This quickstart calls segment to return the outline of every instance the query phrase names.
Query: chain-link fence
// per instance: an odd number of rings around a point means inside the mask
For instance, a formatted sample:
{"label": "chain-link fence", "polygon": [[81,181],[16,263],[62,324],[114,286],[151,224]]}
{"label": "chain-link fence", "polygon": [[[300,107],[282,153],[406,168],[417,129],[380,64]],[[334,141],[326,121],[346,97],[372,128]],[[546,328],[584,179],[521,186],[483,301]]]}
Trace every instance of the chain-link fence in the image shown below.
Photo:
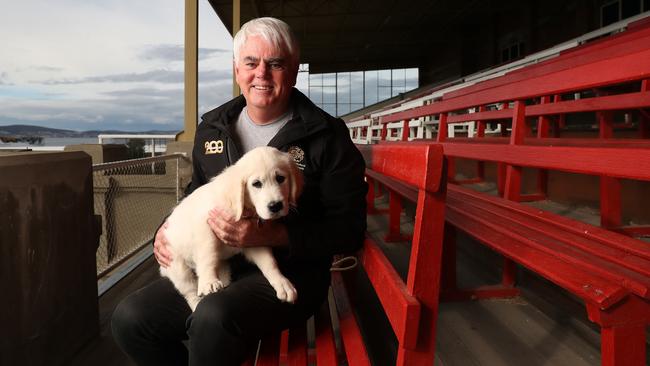
{"label": "chain-link fence", "polygon": [[162,156],[93,165],[93,178],[95,214],[102,217],[102,233],[97,254],[97,273],[100,278],[140,249],[151,242],[154,232],[182,196],[183,190],[191,176],[191,166],[188,159],[182,153]]}

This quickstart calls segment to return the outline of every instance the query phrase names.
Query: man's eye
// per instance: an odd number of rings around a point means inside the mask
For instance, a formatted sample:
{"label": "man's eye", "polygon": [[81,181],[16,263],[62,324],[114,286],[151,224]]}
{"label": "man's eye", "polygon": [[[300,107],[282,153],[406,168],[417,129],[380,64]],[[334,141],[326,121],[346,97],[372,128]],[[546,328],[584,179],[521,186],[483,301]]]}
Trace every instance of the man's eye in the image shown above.
{"label": "man's eye", "polygon": [[284,182],[286,178],[285,177],[281,175],[277,175],[276,178],[277,183],[281,184],[282,183]]}
{"label": "man's eye", "polygon": [[252,183],[252,186],[256,188],[260,188],[262,187],[262,183],[258,180],[257,180]]}
{"label": "man's eye", "polygon": [[283,69],[283,65],[281,64],[272,64],[269,66],[273,69],[280,70],[278,69]]}

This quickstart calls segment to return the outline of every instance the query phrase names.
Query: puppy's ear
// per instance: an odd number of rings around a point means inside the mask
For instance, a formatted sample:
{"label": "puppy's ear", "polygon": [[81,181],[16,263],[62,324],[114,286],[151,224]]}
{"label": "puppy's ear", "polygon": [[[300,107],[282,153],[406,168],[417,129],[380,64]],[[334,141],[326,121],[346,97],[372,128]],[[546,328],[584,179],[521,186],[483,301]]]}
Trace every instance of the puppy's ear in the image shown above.
{"label": "puppy's ear", "polygon": [[304,181],[303,174],[301,170],[297,166],[293,160],[291,156],[288,156],[288,161],[290,169],[290,204],[295,206],[299,197],[302,192]]}
{"label": "puppy's ear", "polygon": [[237,166],[234,165],[227,168],[222,174],[227,175],[227,179],[224,179],[228,199],[232,213],[237,221],[241,219],[244,210],[245,200],[246,184],[247,182],[241,171]]}

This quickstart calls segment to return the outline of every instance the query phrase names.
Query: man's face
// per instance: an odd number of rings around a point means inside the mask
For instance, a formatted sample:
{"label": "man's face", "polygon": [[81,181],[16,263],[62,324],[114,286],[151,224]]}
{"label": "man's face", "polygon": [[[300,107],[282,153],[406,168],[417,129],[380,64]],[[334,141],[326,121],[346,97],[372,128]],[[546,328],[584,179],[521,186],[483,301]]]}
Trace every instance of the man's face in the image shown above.
{"label": "man's face", "polygon": [[[295,84],[297,75],[297,65],[293,65],[291,58],[284,50],[279,50],[259,36],[250,36],[240,50],[238,59],[235,63],[236,80],[247,102],[247,106],[250,112],[263,119],[267,118],[277,118],[286,111],[292,88]],[[255,121],[259,123],[268,121]]]}

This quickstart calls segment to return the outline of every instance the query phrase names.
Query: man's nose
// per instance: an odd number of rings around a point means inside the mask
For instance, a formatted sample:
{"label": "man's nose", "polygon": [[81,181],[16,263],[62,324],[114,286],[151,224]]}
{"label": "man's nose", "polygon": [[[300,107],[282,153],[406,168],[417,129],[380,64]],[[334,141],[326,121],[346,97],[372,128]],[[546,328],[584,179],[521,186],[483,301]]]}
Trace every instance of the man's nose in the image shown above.
{"label": "man's nose", "polygon": [[265,63],[261,62],[260,62],[256,70],[256,72],[255,76],[259,78],[263,78],[267,76],[269,69]]}

